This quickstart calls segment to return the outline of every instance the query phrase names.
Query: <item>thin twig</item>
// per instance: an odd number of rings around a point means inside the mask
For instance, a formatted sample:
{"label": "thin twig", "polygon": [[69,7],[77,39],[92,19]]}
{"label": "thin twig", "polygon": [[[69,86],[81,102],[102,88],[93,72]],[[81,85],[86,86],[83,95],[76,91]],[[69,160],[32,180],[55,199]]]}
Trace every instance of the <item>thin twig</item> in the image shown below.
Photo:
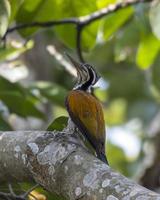
{"label": "thin twig", "polygon": [[7,34],[14,32],[14,31],[28,28],[39,27],[44,28],[51,27],[56,25],[56,26],[60,25],[69,24],[77,24],[78,22],[77,18],[70,18],[61,20],[56,20],[45,22],[35,22],[20,24],[14,26],[10,28],[9,27],[2,39],[6,37]]}
{"label": "thin twig", "polygon": [[75,24],[82,27],[87,25],[103,17],[120,9],[132,5],[139,3],[146,2],[150,2],[154,0],[129,0],[127,1],[115,4],[112,4],[95,12],[92,13],[92,14],[77,18],[68,18],[61,20],[56,20],[45,22],[35,22],[20,24],[12,27],[8,29],[5,35],[6,35],[16,30],[24,29],[28,28],[39,27],[43,28],[66,24]]}
{"label": "thin twig", "polygon": [[124,2],[120,2],[115,4],[111,4],[106,7],[99,10],[95,12],[94,12],[91,14],[81,17],[80,17],[78,21],[80,21],[81,26],[85,26],[95,21],[104,17],[105,16],[117,11],[117,10],[140,3],[144,3],[151,2],[154,0],[127,0]]}
{"label": "thin twig", "polygon": [[0,199],[3,200],[1,199],[6,200],[26,200],[28,196],[29,195],[33,196],[35,200],[36,200],[36,197],[34,195],[30,194],[33,190],[39,186],[39,184],[37,184],[32,187],[27,191],[23,194],[17,195],[15,194],[11,184],[8,185],[9,189],[9,193],[0,192]]}
{"label": "thin twig", "polygon": [[82,30],[82,26],[78,26],[77,24],[77,31],[76,42],[76,46],[77,54],[79,58],[80,62],[84,63],[84,61],[82,53],[81,44]]}

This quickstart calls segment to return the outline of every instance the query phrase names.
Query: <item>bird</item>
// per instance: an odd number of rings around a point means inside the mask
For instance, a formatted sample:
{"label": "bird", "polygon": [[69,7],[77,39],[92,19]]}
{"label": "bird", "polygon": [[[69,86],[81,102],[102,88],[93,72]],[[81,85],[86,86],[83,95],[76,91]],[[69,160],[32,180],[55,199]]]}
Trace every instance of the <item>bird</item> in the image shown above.
{"label": "bird", "polygon": [[108,162],[107,157],[105,153],[105,124],[102,106],[99,100],[92,94],[93,86],[96,84],[100,77],[95,70],[90,64],[84,63],[79,63],[68,54],[66,54],[68,58],[77,71],[77,80],[75,85],[71,91],[70,90],[66,98],[65,103],[68,113],[71,119],[71,120],[78,129],[82,134],[83,136],[89,143],[96,153],[98,159],[99,159],[108,165]]}

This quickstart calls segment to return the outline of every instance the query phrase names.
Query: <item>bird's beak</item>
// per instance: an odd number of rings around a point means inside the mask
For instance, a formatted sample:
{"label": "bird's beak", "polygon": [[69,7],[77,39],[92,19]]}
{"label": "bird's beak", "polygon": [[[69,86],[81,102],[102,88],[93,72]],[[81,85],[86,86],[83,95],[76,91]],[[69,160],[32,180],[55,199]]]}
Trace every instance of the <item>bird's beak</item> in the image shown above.
{"label": "bird's beak", "polygon": [[82,71],[82,67],[80,63],[79,63],[69,55],[70,54],[65,53],[67,57],[68,57],[70,61],[76,69],[78,74],[82,74],[79,72]]}

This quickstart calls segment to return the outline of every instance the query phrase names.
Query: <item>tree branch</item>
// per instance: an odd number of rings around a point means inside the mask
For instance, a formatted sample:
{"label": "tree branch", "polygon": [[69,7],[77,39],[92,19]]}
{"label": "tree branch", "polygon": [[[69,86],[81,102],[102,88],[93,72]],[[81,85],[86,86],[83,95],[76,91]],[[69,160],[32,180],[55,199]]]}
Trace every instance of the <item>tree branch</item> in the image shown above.
{"label": "tree branch", "polygon": [[160,195],[153,192],[131,181],[113,170],[84,149],[80,144],[72,130],[67,129],[61,132],[27,131],[0,132],[0,150],[1,154],[0,161],[0,181],[17,180],[21,181],[34,179],[39,184],[52,193],[56,193],[68,199],[73,200],[81,199],[82,200],[108,200],[112,199],[116,200],[121,199],[130,199],[134,200],[139,199],[152,199],[156,200],[160,199]]}
{"label": "tree branch", "polygon": [[152,0],[126,0],[115,4],[111,4],[108,6],[91,14],[81,17],[79,19],[81,25],[85,26],[99,19],[103,18],[103,17],[115,12],[120,9],[140,3],[146,3],[154,1]]}
{"label": "tree branch", "polygon": [[112,4],[93,13],[82,17],[68,18],[60,20],[56,20],[45,22],[33,22],[29,23],[19,24],[8,29],[6,33],[6,35],[16,30],[24,29],[28,28],[39,27],[43,28],[50,27],[58,25],[71,24],[75,24],[81,26],[85,26],[101,18],[122,8],[137,4],[138,3],[152,2],[154,0],[127,0],[124,2],[119,3],[115,4]]}
{"label": "tree branch", "polygon": [[112,4],[108,6],[105,8],[103,8],[90,14],[85,16],[72,18],[68,18],[60,20],[56,20],[45,22],[35,22],[20,24],[14,26],[8,29],[2,39],[3,40],[5,40],[8,34],[14,32],[14,31],[28,28],[39,27],[43,28],[57,26],[67,24],[72,24],[77,26],[77,53],[81,62],[84,62],[83,55],[82,57],[81,42],[81,35],[83,28],[89,24],[110,14],[122,8],[123,8],[140,3],[151,2],[154,0],[126,0],[124,3],[123,1],[121,2],[116,4]]}

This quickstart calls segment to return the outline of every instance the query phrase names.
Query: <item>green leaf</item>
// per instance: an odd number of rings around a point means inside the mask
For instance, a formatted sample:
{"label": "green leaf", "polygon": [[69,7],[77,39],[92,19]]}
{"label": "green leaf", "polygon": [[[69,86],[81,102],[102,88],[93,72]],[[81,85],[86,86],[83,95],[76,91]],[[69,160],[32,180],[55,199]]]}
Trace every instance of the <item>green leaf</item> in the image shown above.
{"label": "green leaf", "polygon": [[61,106],[64,106],[65,98],[67,95],[67,90],[66,90],[62,87],[54,83],[44,82],[40,81],[42,82],[38,82],[31,86],[31,89],[37,89],[39,90],[41,95],[49,100],[54,103]]}
{"label": "green leaf", "polygon": [[8,131],[12,130],[11,126],[5,121],[1,115],[0,116],[0,131]]}
{"label": "green leaf", "polygon": [[33,0],[35,1],[31,0],[26,0],[28,1],[24,0],[23,3],[23,9],[27,10],[28,12],[32,12],[36,10],[40,5],[42,2],[42,0]]}
{"label": "green leaf", "polygon": [[36,107],[32,101],[28,98],[23,98],[25,97],[21,95],[16,92],[0,92],[0,99],[8,108],[11,113],[14,113],[19,115],[23,117],[26,117],[31,116],[39,118],[44,119],[44,114],[38,109]]}
{"label": "green leaf", "polygon": [[109,162],[110,166],[112,166],[112,168],[119,171],[123,174],[127,176],[129,175],[129,169],[128,171],[129,162],[128,162],[123,150],[119,147],[113,144],[108,142],[107,145],[107,152],[106,152]]}
{"label": "green leaf", "polygon": [[159,1],[155,1],[153,5],[151,6],[149,14],[150,23],[152,28],[153,33],[160,39],[160,3]]}
{"label": "green leaf", "polygon": [[110,36],[116,32],[129,18],[133,15],[133,11],[134,11],[132,7],[127,7],[129,8],[125,8],[118,11],[106,17],[103,21],[103,29],[104,39],[107,40],[111,37]]}
{"label": "green leaf", "polygon": [[31,91],[27,88],[24,87],[18,83],[12,83],[6,79],[2,77],[0,77],[0,93],[6,93],[4,92],[11,93],[15,93],[19,95],[25,97],[23,98],[27,98],[34,103],[35,103],[39,102],[39,98],[36,98],[38,97],[34,95],[32,91]]}
{"label": "green leaf", "polygon": [[23,95],[23,92],[24,88],[20,85],[17,83],[10,83],[9,81],[2,77],[0,77],[0,92],[11,91],[12,92],[16,92],[20,94],[22,93]]}
{"label": "green leaf", "polygon": [[70,24],[72,25],[63,25],[59,27],[55,27],[55,31],[58,38],[59,37],[62,42],[66,45],[70,47],[75,48],[76,46],[76,31],[77,31],[74,25]]}
{"label": "green leaf", "polygon": [[[17,13],[16,20],[17,22],[22,23],[26,23],[30,21],[34,21],[34,19],[38,14],[39,10],[40,10],[44,3],[43,4],[42,0],[37,0],[31,1],[33,0],[26,0],[28,1],[23,1],[23,3],[22,3],[20,8]],[[45,2],[47,2],[46,0]],[[45,15],[45,12],[44,13]]]}
{"label": "green leaf", "polygon": [[[24,2],[21,6],[18,13],[17,14],[16,19],[17,23],[29,23],[37,21],[41,22],[54,20],[56,19],[55,15],[56,17],[58,10],[57,12],[56,0],[49,0],[45,1],[41,0],[26,0],[28,1],[24,1]],[[28,28],[19,32],[25,37],[26,37],[32,34],[40,28]]]}
{"label": "green leaf", "polygon": [[0,61],[12,59],[17,57],[24,52],[32,48],[34,44],[32,40],[29,41],[24,45],[22,47],[18,48],[12,46],[8,46],[4,49],[5,48],[0,48]]}
{"label": "green leaf", "polygon": [[23,87],[18,83],[11,83],[7,80],[4,78],[0,77],[0,99],[8,108],[11,113],[15,113],[23,117],[26,117],[31,116],[39,118],[44,119],[44,114],[34,105],[38,102],[37,101],[36,97],[35,97],[28,91],[29,90]]}
{"label": "green leaf", "polygon": [[127,24],[123,29],[124,30],[121,30],[119,34],[116,34],[115,39],[116,37],[114,48],[114,53],[115,57],[114,59],[116,63],[124,61],[135,62],[135,48],[136,50],[139,43],[139,30],[136,25],[134,20],[132,20],[132,22]]}
{"label": "green leaf", "polygon": [[[60,2],[59,0],[57,5],[59,9],[57,18],[58,17],[60,19],[72,17],[78,17],[87,15],[97,10],[96,0],[89,0],[91,1],[86,0],[80,1],[82,0],[71,1],[73,0],[61,0]],[[99,21],[96,22],[91,24],[86,27],[85,28],[82,33],[82,44],[83,50],[88,50],[94,47],[94,46],[96,42],[97,33],[99,25]],[[77,31],[75,26],[73,25],[64,25],[66,26],[56,27],[55,29],[57,34],[64,43],[69,46],[73,48],[75,48],[76,44],[76,33]]]}
{"label": "green leaf", "polygon": [[124,123],[126,119],[127,104],[125,100],[123,99],[115,99],[117,100],[113,100],[107,107],[108,108],[104,108],[104,116],[105,120],[109,126],[111,126]]}
{"label": "green leaf", "polygon": [[57,118],[48,126],[47,131],[54,131],[52,130],[62,131],[67,125],[68,121],[68,117],[62,116]]}
{"label": "green leaf", "polygon": [[14,19],[14,17],[15,17],[18,10],[20,6],[23,2],[25,0],[9,0],[11,7],[11,14],[9,22],[10,20],[10,24]]}
{"label": "green leaf", "polygon": [[0,37],[4,37],[3,36],[5,33],[8,27],[10,14],[10,5],[8,1],[9,0],[0,0]]}
{"label": "green leaf", "polygon": [[[46,196],[46,200],[67,200],[65,199],[64,198],[59,196],[55,194],[53,194],[47,191],[41,187],[39,186],[40,187],[36,187],[35,191],[36,191]],[[13,190],[22,190],[23,189],[24,191],[28,191],[33,187],[36,185],[34,183],[26,182],[21,182],[21,187],[18,187],[18,189],[17,188],[13,188]],[[37,200],[44,200],[43,196],[42,198],[40,197],[39,199],[37,196]],[[7,187],[9,185],[6,185],[6,189]],[[35,197],[36,199],[36,196]]]}
{"label": "green leaf", "polygon": [[[18,13],[16,19],[18,23],[25,23],[29,22],[30,23],[34,21],[44,22],[45,21],[58,20],[71,17],[77,17],[84,16],[93,12],[97,10],[96,1],[94,0],[89,0],[91,1],[86,0],[80,1],[82,0],[71,1],[73,0],[46,0],[48,1],[37,0],[33,1],[29,0],[28,1],[24,1],[24,2],[20,8]],[[75,48],[76,44],[76,28],[74,25],[70,25],[66,24],[68,25],[62,25],[57,27],[53,27],[58,37],[67,45]],[[86,50],[90,49],[91,48],[95,45],[99,22],[95,22],[84,29],[82,35],[82,47]],[[30,35],[39,29],[39,28],[29,28],[19,32],[25,37],[26,37]]]}
{"label": "green leaf", "polygon": [[97,2],[97,7],[100,9],[108,6],[108,5],[116,3],[116,0],[99,0],[95,1]]}
{"label": "green leaf", "polygon": [[136,58],[136,62],[140,69],[146,69],[150,67],[153,63],[158,54],[158,53],[160,49],[160,42],[151,32],[150,34],[143,36],[140,42],[137,53]]}
{"label": "green leaf", "polygon": [[97,36],[97,32],[99,27],[99,21],[97,21],[85,27],[84,31],[82,33],[82,47],[84,51],[87,51],[91,49],[95,46]]}

